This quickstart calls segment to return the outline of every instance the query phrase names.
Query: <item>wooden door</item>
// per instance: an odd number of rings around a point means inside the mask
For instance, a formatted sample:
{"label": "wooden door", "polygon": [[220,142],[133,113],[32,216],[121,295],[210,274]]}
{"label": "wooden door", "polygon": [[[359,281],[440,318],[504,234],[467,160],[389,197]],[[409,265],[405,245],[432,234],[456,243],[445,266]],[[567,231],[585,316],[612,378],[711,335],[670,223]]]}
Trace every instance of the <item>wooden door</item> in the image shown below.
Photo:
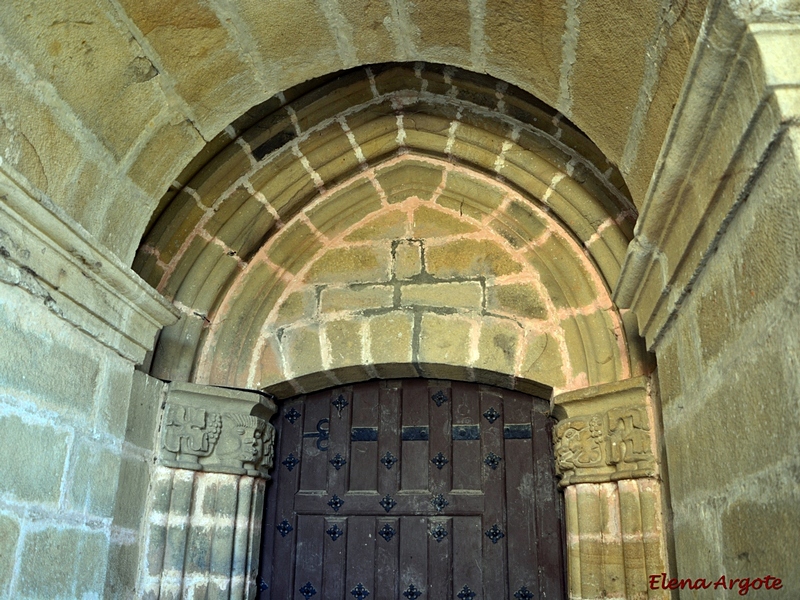
{"label": "wooden door", "polygon": [[277,424],[276,465],[267,497],[261,561],[260,598],[275,600],[299,599],[336,600],[348,598],[382,600],[484,600],[564,598],[563,515],[554,475],[548,402],[522,394],[475,384],[426,380],[375,381],[312,394],[287,401],[281,408]]}

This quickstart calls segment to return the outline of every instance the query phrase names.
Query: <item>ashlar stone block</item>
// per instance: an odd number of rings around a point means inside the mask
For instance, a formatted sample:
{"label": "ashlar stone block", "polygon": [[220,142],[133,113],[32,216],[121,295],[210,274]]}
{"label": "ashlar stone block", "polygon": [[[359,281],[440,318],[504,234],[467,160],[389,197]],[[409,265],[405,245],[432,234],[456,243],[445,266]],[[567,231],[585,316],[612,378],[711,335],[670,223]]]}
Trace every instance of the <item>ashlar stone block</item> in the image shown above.
{"label": "ashlar stone block", "polygon": [[329,367],[334,368],[361,364],[362,360],[361,354],[362,350],[361,319],[340,320],[327,323],[324,329],[324,335],[328,345]]}
{"label": "ashlar stone block", "polygon": [[501,373],[514,373],[517,355],[522,331],[518,324],[511,320],[503,319],[494,319],[486,317],[482,320],[479,344],[479,357],[475,363],[477,367]]}
{"label": "ashlar stone block", "polygon": [[375,286],[353,287],[340,288],[336,287],[330,287],[323,290],[320,295],[320,310],[324,313],[343,311],[361,311],[365,309],[388,308],[393,305],[394,297],[394,287],[387,285],[377,285]]}
{"label": "ashlar stone block", "polygon": [[23,552],[26,559],[22,562],[16,591],[21,597],[38,598],[55,598],[64,596],[65,586],[69,588],[69,594],[77,597],[102,596],[106,570],[108,542],[107,534],[86,529],[45,527],[45,528],[26,533]]}
{"label": "ashlar stone block", "polygon": [[3,449],[3,459],[0,463],[0,493],[22,501],[46,503],[55,503],[59,500],[70,435],[66,430],[35,422],[28,422],[15,415],[6,413],[0,416],[0,437]]}
{"label": "ashlar stone block", "polygon": [[394,274],[397,279],[409,279],[419,274],[422,269],[422,248],[421,243],[410,241],[403,241],[395,247],[394,268]]}
{"label": "ashlar stone block", "polygon": [[414,211],[412,229],[413,237],[418,238],[438,238],[453,235],[476,232],[479,229],[474,225],[466,221],[455,216],[455,213],[441,210],[436,210],[427,206],[421,206]]}
{"label": "ashlar stone block", "polygon": [[496,311],[528,319],[547,319],[547,307],[537,290],[531,284],[507,284],[487,287],[487,310]]}
{"label": "ashlar stone block", "polygon": [[401,306],[405,307],[420,306],[445,308],[466,309],[477,311],[481,308],[483,296],[483,290],[480,282],[472,281],[470,282],[445,282],[429,284],[409,284],[401,287]]}
{"label": "ashlar stone block", "polygon": [[410,364],[412,360],[412,345],[414,321],[413,315],[408,312],[395,311],[382,315],[372,317],[369,322],[369,349],[371,362],[374,364],[379,376],[386,377],[417,376],[415,369]]}
{"label": "ashlar stone block", "polygon": [[422,314],[419,338],[419,361],[423,363],[464,366],[470,364],[471,330],[474,323],[469,319],[457,316],[443,316],[430,313]]}
{"label": "ashlar stone block", "polygon": [[353,247],[334,248],[324,253],[309,269],[306,275],[306,281],[316,283],[352,283],[388,281],[390,275],[391,253],[388,247],[359,246]]}
{"label": "ashlar stone block", "polygon": [[406,237],[407,233],[407,218],[406,213],[399,210],[384,212],[360,226],[344,238],[346,242],[352,242],[374,240],[383,240],[396,239]]}
{"label": "ashlar stone block", "polygon": [[18,542],[20,531],[20,524],[17,518],[11,514],[0,513],[0,540],[2,540],[3,550],[0,554],[0,596],[8,597],[8,593],[13,573],[16,555],[15,550]]}
{"label": "ashlar stone block", "polygon": [[505,195],[502,189],[457,171],[449,171],[447,177],[445,188],[437,200],[437,204],[479,220],[497,208]]}
{"label": "ashlar stone block", "polygon": [[437,277],[445,278],[460,277],[474,277],[479,276],[494,277],[516,273],[521,271],[522,267],[507,251],[494,241],[485,240],[462,239],[435,246],[427,246],[426,251],[426,267],[428,272]]}
{"label": "ashlar stone block", "polygon": [[71,460],[71,479],[67,498],[69,503],[74,510],[90,515],[105,518],[112,517],[117,493],[121,461],[121,457],[118,453],[89,440],[84,439],[76,441]]}
{"label": "ashlar stone block", "polygon": [[405,160],[377,171],[376,177],[381,186],[386,193],[388,202],[393,203],[401,202],[412,196],[416,196],[423,200],[430,200],[433,193],[441,183],[444,170],[441,166],[426,162],[410,160]]}
{"label": "ashlar stone block", "polygon": [[343,231],[359,222],[373,212],[381,208],[381,201],[377,191],[371,182],[366,179],[359,179],[323,199],[315,206],[307,211],[310,220],[316,228],[329,238],[335,237]]}

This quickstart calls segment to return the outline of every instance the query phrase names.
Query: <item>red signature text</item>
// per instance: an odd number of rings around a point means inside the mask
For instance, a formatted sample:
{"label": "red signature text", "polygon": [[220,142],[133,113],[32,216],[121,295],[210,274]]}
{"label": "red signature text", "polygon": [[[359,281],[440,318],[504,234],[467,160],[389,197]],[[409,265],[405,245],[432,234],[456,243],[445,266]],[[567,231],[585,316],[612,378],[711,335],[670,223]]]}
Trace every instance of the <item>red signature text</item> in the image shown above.
{"label": "red signature text", "polygon": [[679,589],[718,589],[732,590],[738,587],[738,593],[743,596],[748,594],[750,590],[764,589],[769,590],[779,590],[783,587],[781,579],[770,575],[753,578],[727,578],[724,574],[716,580],[702,578],[688,579],[667,578],[666,572],[655,575],[649,575],[649,586],[651,590],[662,589],[674,590]]}

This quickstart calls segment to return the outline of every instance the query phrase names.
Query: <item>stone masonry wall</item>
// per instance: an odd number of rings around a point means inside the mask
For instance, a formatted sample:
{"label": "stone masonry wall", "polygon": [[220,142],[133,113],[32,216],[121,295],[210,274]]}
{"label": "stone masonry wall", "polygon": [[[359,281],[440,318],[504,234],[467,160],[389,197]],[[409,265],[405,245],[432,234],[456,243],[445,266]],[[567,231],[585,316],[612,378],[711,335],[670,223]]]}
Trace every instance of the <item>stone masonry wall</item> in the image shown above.
{"label": "stone masonry wall", "polygon": [[705,1],[593,2],[548,0],[535,6],[504,0],[472,0],[468,2],[295,0],[286,2],[180,0],[166,4],[121,0],[66,0],[55,3],[35,4],[11,1],[0,4],[0,159],[13,166],[126,262],[131,259],[158,199],[201,148],[248,109],[301,82],[354,66],[396,61],[431,61],[488,73],[531,92],[583,128],[629,178],[635,200],[643,196],[682,81],[705,6]]}
{"label": "stone masonry wall", "polygon": [[[800,532],[800,379],[800,340],[797,335],[800,289],[800,215],[798,166],[800,157],[800,129],[794,125],[777,140],[752,189],[657,349],[661,387],[667,467],[671,490],[677,576],[682,578],[761,577],[769,574],[782,579],[784,595],[772,593],[768,597],[789,597],[800,588],[800,569],[794,552]],[[738,597],[738,589],[714,597]]]}
{"label": "stone masonry wall", "polygon": [[102,597],[107,573],[117,558],[117,550],[136,536],[134,521],[115,522],[115,508],[119,478],[126,459],[125,428],[134,365],[98,342],[79,332],[54,315],[41,301],[20,288],[0,282],[0,498],[0,598]]}

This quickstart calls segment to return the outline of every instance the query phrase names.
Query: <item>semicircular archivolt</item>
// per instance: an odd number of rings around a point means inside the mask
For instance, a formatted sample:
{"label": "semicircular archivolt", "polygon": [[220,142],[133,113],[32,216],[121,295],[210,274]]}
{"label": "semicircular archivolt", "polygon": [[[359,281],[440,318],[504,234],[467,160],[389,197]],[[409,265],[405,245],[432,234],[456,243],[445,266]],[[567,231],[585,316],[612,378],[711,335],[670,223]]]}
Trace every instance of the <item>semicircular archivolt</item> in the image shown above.
{"label": "semicircular archivolt", "polygon": [[[263,118],[210,161],[166,206],[136,258],[140,273],[185,312],[181,322],[161,334],[152,373],[163,377],[270,389],[284,395],[374,376],[422,375],[470,379],[501,376],[506,387],[534,381],[562,389],[617,379],[631,372],[625,331],[607,293],[617,277],[635,216],[610,167],[602,162],[590,142],[543,108],[451,77],[446,86],[403,68],[372,77],[370,72],[351,74]],[[383,338],[390,329],[398,341],[393,345]]]}

